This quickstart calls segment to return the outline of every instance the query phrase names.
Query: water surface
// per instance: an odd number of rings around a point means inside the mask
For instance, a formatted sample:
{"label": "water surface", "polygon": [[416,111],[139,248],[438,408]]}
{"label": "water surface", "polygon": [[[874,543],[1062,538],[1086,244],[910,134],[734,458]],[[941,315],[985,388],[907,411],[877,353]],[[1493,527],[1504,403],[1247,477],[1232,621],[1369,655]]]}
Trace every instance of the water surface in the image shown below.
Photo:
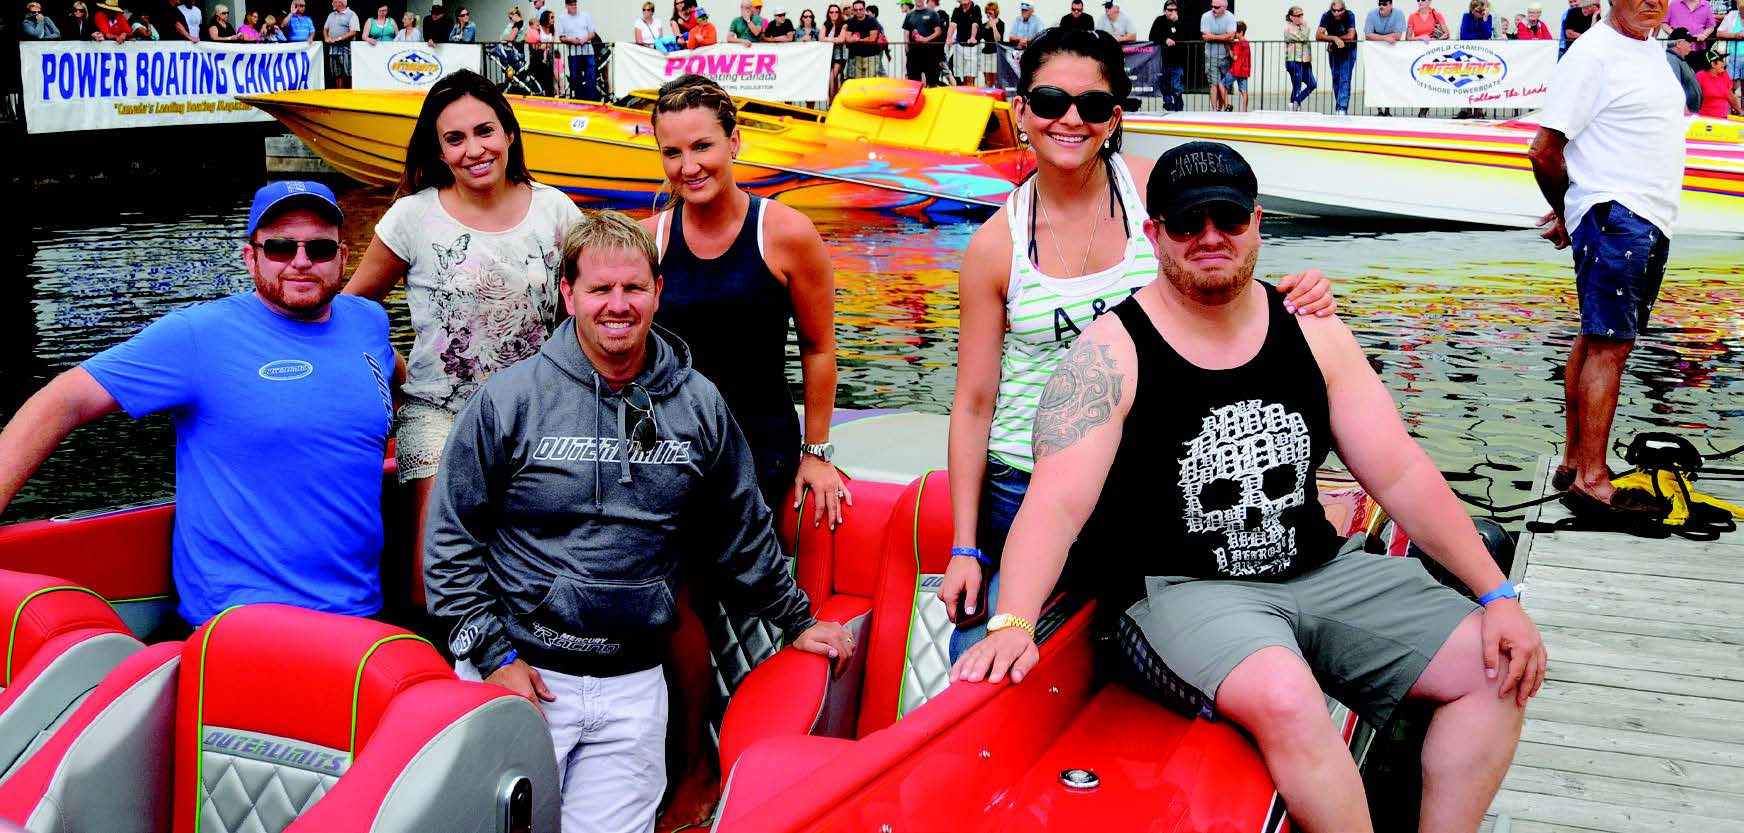
{"label": "water surface", "polygon": [[[1259,269],[1270,276],[1313,266],[1334,277],[1342,314],[1381,371],[1412,432],[1462,492],[1499,504],[1523,500],[1536,458],[1559,450],[1563,431],[1561,371],[1577,323],[1570,260],[1528,231],[1490,231],[1398,226],[1369,230],[1268,218]],[[12,230],[5,281],[0,291],[0,419],[8,419],[21,402],[53,376],[178,306],[249,289],[239,250],[253,183],[236,181],[147,196],[120,190],[53,197]],[[958,314],[956,271],[974,225],[866,214],[813,216],[833,254],[838,285],[839,406],[948,412],[953,387]],[[1729,419],[1744,410],[1744,282],[1740,240],[1675,238],[1669,270],[1653,325],[1628,365],[1615,437],[1653,428],[1683,431],[1703,446],[1744,440],[1744,434],[1727,435]],[[115,414],[75,431],[10,506],[3,520],[16,521],[170,495],[173,490],[172,437],[167,417],[134,420]],[[390,199],[386,191],[353,187],[342,190],[353,266]],[[408,347],[411,335],[402,297],[389,302],[396,343]]]}

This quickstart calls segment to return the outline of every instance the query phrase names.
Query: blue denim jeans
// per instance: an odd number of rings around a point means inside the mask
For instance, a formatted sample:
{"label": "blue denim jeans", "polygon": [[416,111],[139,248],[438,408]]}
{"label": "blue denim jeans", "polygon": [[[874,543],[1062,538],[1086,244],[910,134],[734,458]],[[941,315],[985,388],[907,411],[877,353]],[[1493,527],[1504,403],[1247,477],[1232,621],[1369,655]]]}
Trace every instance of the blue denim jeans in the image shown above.
{"label": "blue denim jeans", "polygon": [[568,56],[569,81],[573,96],[581,100],[598,101],[597,66],[596,54],[572,54]]}
{"label": "blue denim jeans", "polygon": [[[997,564],[1010,528],[1029,486],[1030,474],[990,457],[988,461],[979,503],[977,541],[979,548]],[[954,662],[962,653],[986,637],[986,625],[984,617],[979,623],[953,631],[950,642],[950,658]],[[992,614],[997,596],[999,578],[996,571],[988,581],[985,597],[979,601],[978,609]]]}
{"label": "blue denim jeans", "polygon": [[1314,76],[1311,63],[1307,62],[1286,61],[1284,65],[1290,78],[1291,86],[1290,104],[1299,104],[1311,95],[1317,88],[1317,82]]}
{"label": "blue denim jeans", "polygon": [[1329,55],[1329,59],[1337,111],[1348,112],[1352,85],[1352,77],[1356,61],[1355,48],[1346,48]]}
{"label": "blue denim jeans", "polygon": [[1183,86],[1184,67],[1176,66],[1163,66],[1160,75],[1160,83],[1163,101],[1163,106],[1166,111],[1177,112],[1184,110],[1184,103],[1182,94]]}

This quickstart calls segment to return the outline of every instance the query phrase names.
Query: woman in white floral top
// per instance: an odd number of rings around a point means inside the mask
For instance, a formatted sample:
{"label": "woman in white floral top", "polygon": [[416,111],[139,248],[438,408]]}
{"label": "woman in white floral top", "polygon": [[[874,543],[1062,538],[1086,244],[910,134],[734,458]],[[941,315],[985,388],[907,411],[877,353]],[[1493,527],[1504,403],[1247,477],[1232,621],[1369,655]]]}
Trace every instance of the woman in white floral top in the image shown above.
{"label": "woman in white floral top", "polygon": [[399,480],[413,485],[416,546],[421,556],[423,523],[433,480],[455,416],[486,377],[536,353],[560,319],[559,272],[561,234],[581,213],[563,192],[533,181],[525,165],[519,125],[511,108],[493,84],[478,74],[463,70],[439,81],[427,95],[407,149],[407,163],[398,198],[376,225],[375,235],[344,292],[382,300],[403,280],[415,336],[397,418],[396,453]]}

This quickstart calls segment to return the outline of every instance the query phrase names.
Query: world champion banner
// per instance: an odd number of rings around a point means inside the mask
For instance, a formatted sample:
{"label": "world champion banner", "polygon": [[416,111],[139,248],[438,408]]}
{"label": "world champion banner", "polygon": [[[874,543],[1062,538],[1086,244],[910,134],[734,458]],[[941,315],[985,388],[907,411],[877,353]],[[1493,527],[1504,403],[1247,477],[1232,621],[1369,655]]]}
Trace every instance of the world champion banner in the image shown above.
{"label": "world champion banner", "polygon": [[1449,107],[1495,109],[1530,109],[1542,106],[1556,62],[1557,44],[1549,40],[1517,41],[1407,41],[1395,43],[1367,42],[1358,55],[1364,63],[1365,105],[1373,107]]}
{"label": "world champion banner", "polygon": [[325,87],[320,44],[249,44],[162,42],[21,42],[19,46],[25,118],[30,134],[122,128],[271,121],[271,116],[237,100],[235,96]]}
{"label": "world champion banner", "polygon": [[693,72],[715,80],[731,95],[778,101],[823,101],[829,97],[828,84],[832,43],[777,43],[746,46],[722,44],[667,53],[631,43],[615,43],[612,48],[610,70],[613,95],[621,97],[636,89],[654,89],[679,76]]}
{"label": "world champion banner", "polygon": [[425,42],[403,42],[383,41],[373,45],[366,42],[354,43],[351,48],[354,88],[377,90],[428,90],[439,79],[460,70],[481,71],[482,47],[471,44],[441,44],[431,49]]}

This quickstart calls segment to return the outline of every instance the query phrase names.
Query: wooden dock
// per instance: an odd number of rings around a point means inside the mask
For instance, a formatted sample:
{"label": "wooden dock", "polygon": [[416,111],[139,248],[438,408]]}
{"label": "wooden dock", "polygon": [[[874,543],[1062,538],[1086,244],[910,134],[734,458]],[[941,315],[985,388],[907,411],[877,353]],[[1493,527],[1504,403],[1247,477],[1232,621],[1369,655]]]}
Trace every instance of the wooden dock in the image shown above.
{"label": "wooden dock", "polygon": [[[1705,543],[1674,537],[1655,541],[1616,533],[1562,532],[1522,535],[1511,580],[1527,585],[1523,604],[1539,626],[1550,655],[1547,682],[1530,705],[1518,753],[1482,829],[1496,833],[1540,833],[1547,831],[1644,833],[1744,831],[1744,529]],[[1744,480],[1713,480],[1696,483],[1698,491],[1744,505]],[[1536,493],[1546,495],[1552,459],[1543,459],[1535,476]],[[1553,501],[1528,518],[1554,521],[1568,512]]]}

